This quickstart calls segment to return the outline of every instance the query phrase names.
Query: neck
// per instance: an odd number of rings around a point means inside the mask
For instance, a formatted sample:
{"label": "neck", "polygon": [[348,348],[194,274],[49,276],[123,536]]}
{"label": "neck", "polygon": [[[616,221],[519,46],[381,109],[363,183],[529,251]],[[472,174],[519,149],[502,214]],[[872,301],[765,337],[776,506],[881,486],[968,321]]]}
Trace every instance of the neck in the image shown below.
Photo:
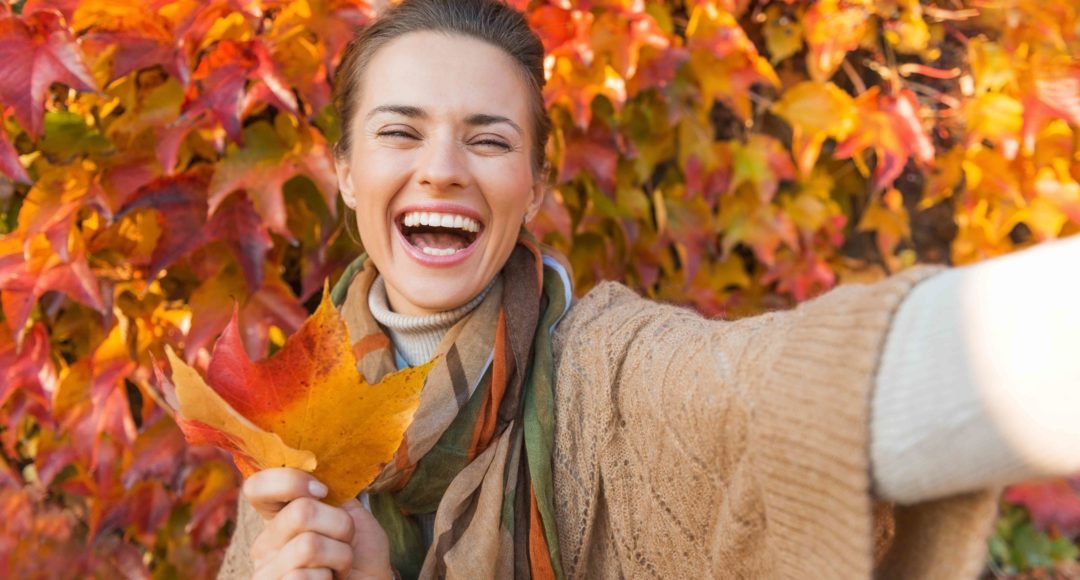
{"label": "neck", "polygon": [[390,307],[386,292],[385,283],[381,276],[375,279],[368,296],[368,306],[373,317],[386,331],[396,351],[409,366],[415,366],[428,361],[435,355],[438,346],[451,327],[472,312],[484,299],[494,283],[494,279],[481,293],[464,305],[455,309],[429,315],[415,316],[396,313]]}

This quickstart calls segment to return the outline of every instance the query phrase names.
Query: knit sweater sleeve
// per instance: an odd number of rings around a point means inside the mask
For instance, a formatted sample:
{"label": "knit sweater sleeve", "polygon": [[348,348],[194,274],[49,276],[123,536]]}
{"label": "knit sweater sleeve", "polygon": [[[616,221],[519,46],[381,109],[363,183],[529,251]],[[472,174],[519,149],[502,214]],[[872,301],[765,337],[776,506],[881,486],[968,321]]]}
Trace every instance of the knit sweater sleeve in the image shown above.
{"label": "knit sweater sleeve", "polygon": [[894,312],[910,289],[938,270],[921,266],[873,285],[844,285],[791,311],[772,313],[731,322],[706,320],[686,310],[650,302],[615,284],[602,285],[574,307],[556,335],[556,444],[553,459],[560,545],[568,577],[696,577],[704,570],[730,577],[797,577],[868,578],[876,572],[882,577],[971,577],[979,571],[995,509],[995,492],[975,493],[894,510],[872,499],[869,420],[875,375]]}
{"label": "knit sweater sleeve", "polygon": [[251,505],[240,494],[238,499],[236,527],[217,576],[217,580],[241,580],[250,579],[254,572],[254,567],[250,557],[250,551],[255,539],[262,531],[264,527],[263,521]]}

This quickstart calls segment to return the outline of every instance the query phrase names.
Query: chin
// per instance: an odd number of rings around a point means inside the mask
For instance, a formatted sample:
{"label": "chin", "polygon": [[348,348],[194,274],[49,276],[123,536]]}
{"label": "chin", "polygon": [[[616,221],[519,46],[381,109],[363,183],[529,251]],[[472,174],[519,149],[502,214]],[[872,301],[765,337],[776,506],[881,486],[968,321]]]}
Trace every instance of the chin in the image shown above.
{"label": "chin", "polygon": [[[407,289],[398,293],[414,308],[431,313],[442,312],[452,310],[464,305],[481,293],[488,284],[476,285],[472,283],[474,278],[465,283],[456,283],[452,280],[447,280],[445,276],[410,277],[410,282]],[[425,278],[421,280],[416,278]]]}

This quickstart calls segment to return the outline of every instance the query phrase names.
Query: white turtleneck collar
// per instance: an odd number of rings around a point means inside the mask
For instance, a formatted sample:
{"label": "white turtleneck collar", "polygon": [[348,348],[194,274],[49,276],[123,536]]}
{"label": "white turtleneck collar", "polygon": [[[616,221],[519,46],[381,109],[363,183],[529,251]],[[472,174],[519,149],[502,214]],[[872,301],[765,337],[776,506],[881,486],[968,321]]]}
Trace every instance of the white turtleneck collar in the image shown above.
{"label": "white turtleneck collar", "polygon": [[484,299],[494,284],[494,279],[480,294],[464,305],[455,309],[424,316],[411,316],[393,312],[390,307],[383,278],[378,275],[371,287],[368,298],[369,309],[374,319],[386,330],[398,356],[410,367],[425,363],[434,356],[437,347],[451,327],[475,309]]}

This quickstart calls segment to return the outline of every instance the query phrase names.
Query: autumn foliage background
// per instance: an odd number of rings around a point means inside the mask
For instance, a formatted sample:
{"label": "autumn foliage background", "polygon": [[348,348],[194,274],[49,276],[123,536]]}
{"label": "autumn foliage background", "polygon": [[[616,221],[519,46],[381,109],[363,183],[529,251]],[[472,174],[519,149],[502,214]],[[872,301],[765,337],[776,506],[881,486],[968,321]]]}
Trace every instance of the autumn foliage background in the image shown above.
{"label": "autumn foliage background", "polygon": [[[325,278],[334,278],[359,250],[346,230],[333,176],[330,148],[340,129],[329,105],[332,71],[353,27],[370,20],[383,3],[358,0],[0,0],[0,523],[0,576],[204,577],[213,575],[229,535],[239,477],[221,452],[187,446],[169,415],[155,401],[153,365],[168,344],[200,366],[238,303],[246,348],[253,357],[267,356],[314,310]],[[553,190],[533,230],[571,257],[580,293],[602,279],[619,279],[649,296],[732,318],[789,306],[845,282],[875,279],[918,262],[966,264],[1079,231],[1080,220],[1080,8],[1072,0],[877,0],[761,1],[516,0],[545,41],[550,78],[545,94],[555,126],[548,152]],[[1080,478],[1013,487],[991,546],[990,575],[1045,569],[1076,573]]]}

